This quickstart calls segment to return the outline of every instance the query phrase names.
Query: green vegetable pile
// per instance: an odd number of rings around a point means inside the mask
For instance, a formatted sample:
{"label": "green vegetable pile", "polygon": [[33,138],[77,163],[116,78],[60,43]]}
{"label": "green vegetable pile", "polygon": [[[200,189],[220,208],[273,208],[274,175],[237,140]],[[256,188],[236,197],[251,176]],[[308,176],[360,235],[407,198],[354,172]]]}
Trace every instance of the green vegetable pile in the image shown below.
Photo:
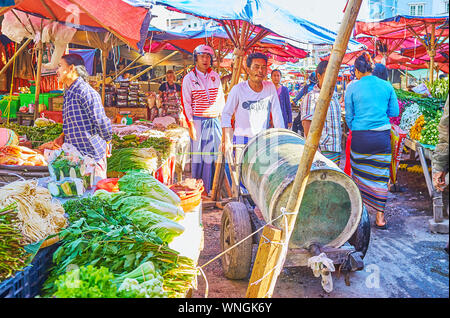
{"label": "green vegetable pile", "polygon": [[162,161],[166,160],[170,155],[173,144],[169,138],[163,137],[149,137],[145,140],[141,140],[141,138],[134,134],[125,136],[121,138],[118,135],[114,134],[111,144],[112,144],[113,154],[115,149],[132,148],[152,148],[157,151],[161,162]]}
{"label": "green vegetable pile", "polygon": [[395,93],[398,99],[402,100],[406,100],[413,99],[422,98],[422,95],[418,94],[414,92],[404,91],[406,90],[398,89],[394,88]]}
{"label": "green vegetable pile", "polygon": [[120,149],[113,150],[112,155],[107,160],[107,172],[123,172],[131,170],[145,170],[151,172],[156,171],[159,165],[160,160],[157,151],[152,148],[124,148]]}
{"label": "green vegetable pile", "polygon": [[16,205],[15,203],[4,208],[0,208],[0,282],[12,276],[17,271],[28,265],[27,262],[28,254],[23,247],[21,243],[22,239],[22,235],[19,226],[20,222],[17,216]]}
{"label": "green vegetable pile", "polygon": [[438,126],[442,116],[442,111],[437,111],[433,119],[426,121],[424,126],[421,132],[421,137],[419,141],[419,142],[423,144],[435,146],[438,143],[439,139],[439,135]]}
{"label": "green vegetable pile", "polygon": [[446,78],[438,79],[433,81],[433,83],[429,82],[426,82],[426,85],[431,95],[435,98],[445,101],[449,93],[449,79],[447,76]]}
{"label": "green vegetable pile", "polygon": [[32,141],[32,147],[34,149],[47,142],[52,141],[61,135],[62,131],[63,131],[61,123],[57,123],[42,127],[24,126],[19,125],[14,123],[10,123],[8,124],[7,123],[0,125],[1,127],[10,129],[14,131],[20,136],[25,135],[29,141]]}
{"label": "green vegetable pile", "polygon": [[[133,202],[138,203],[138,199],[133,199],[133,193],[120,192],[114,193],[98,190],[94,196],[64,202],[64,209],[69,217],[70,226],[60,233],[61,245],[54,253],[53,258],[55,265],[51,270],[48,280],[44,283],[43,296],[48,297],[56,296],[59,286],[57,282],[66,271],[67,265],[74,264],[81,266],[106,267],[114,276],[113,280],[117,287],[122,281],[125,285],[120,289],[119,297],[125,297],[121,292],[127,292],[139,297],[184,297],[197,273],[193,261],[186,257],[180,256],[178,252],[168,247],[168,242],[175,236],[181,234],[181,226],[174,221],[160,214],[151,211],[145,205],[136,211],[128,206]],[[128,280],[126,285],[125,278],[136,279],[139,286],[133,281]],[[159,286],[160,275],[162,279],[162,286],[160,291]],[[154,265],[154,270],[150,270],[149,262]]]}

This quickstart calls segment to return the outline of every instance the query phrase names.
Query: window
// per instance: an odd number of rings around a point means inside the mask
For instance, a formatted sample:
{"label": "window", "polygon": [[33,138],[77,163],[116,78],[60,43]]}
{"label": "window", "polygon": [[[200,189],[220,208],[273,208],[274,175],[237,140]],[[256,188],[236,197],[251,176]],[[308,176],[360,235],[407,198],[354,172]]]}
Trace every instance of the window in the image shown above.
{"label": "window", "polygon": [[423,16],[424,12],[424,8],[425,4],[411,4],[409,5],[410,9],[410,15],[415,16]]}

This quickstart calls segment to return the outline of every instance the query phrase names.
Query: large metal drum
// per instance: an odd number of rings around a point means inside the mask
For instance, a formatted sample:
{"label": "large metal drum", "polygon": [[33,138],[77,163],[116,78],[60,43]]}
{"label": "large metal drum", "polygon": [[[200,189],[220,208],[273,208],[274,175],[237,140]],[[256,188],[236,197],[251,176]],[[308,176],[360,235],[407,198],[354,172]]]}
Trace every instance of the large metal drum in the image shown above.
{"label": "large metal drum", "polygon": [[[299,211],[294,230],[290,239],[289,248],[306,248],[312,243],[316,243],[322,246],[339,247],[348,241],[357,228],[360,221],[363,207],[361,196],[357,185],[334,163],[318,152],[315,156],[302,202]],[[241,170],[241,179],[252,199],[262,212],[264,220],[268,222],[278,217],[281,213],[282,208],[286,207],[293,183],[303,151],[305,141],[301,136],[289,130],[283,129],[269,129],[259,134],[249,141],[240,156]],[[272,224],[284,230],[284,216]]]}

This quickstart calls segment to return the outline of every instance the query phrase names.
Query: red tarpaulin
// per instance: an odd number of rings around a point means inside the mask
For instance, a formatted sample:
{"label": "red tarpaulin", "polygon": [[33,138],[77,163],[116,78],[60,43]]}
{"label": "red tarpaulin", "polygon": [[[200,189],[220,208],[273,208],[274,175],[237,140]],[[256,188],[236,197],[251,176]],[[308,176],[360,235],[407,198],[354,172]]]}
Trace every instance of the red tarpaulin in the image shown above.
{"label": "red tarpaulin", "polygon": [[[437,29],[440,26],[445,24],[449,17],[425,17],[403,16],[394,16],[396,17],[373,22],[356,21],[354,32],[354,36],[362,34],[371,36],[388,37],[392,39],[411,38],[417,35],[422,36],[429,34],[431,31],[431,24],[436,24]],[[436,30],[436,36],[448,36],[449,32],[448,25],[442,29]]]}
{"label": "red tarpaulin", "polygon": [[25,0],[9,8],[14,8],[35,15],[60,22],[66,25],[89,30],[88,28],[100,28],[109,31],[131,47],[138,49],[138,44],[141,40],[142,28],[145,28],[145,35],[148,30],[148,24],[150,20],[148,9],[141,7],[135,7],[121,0],[96,1],[94,0],[47,0],[43,1],[29,0]]}
{"label": "red tarpaulin", "polygon": [[[417,58],[425,60],[429,60],[430,59],[428,55],[428,53],[425,47],[421,46],[416,46],[418,47],[411,47],[404,49],[401,50],[401,54],[412,58]],[[449,45],[448,43],[444,43],[436,51],[435,61],[443,63],[447,62],[448,64]],[[441,53],[441,52],[445,54],[441,54]]]}

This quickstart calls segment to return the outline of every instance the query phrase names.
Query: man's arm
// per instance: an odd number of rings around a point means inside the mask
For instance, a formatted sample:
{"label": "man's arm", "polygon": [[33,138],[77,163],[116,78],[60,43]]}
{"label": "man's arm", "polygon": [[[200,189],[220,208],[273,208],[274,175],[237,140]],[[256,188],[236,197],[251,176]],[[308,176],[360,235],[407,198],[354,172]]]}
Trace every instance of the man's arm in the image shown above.
{"label": "man's arm", "polygon": [[237,92],[238,88],[237,86],[234,86],[229,93],[226,103],[222,112],[221,120],[221,124],[223,136],[222,148],[222,152],[226,154],[228,152],[232,151],[232,144],[233,136],[234,132],[231,124],[232,116],[236,111],[239,104],[239,100]]}
{"label": "man's arm", "polygon": [[432,160],[433,180],[433,184],[438,191],[443,191],[445,187],[445,175],[448,171],[449,155],[449,147],[448,143],[449,139],[448,132],[449,134],[449,100],[448,97],[444,108],[444,112],[438,127],[439,135],[439,141],[433,153]]}
{"label": "man's arm", "polygon": [[292,113],[291,103],[290,101],[289,92],[286,87],[285,90],[285,95],[284,93],[286,108],[287,116],[287,120],[288,128],[291,128],[292,126],[292,120],[293,122]]}
{"label": "man's arm", "polygon": [[388,106],[388,117],[395,117],[399,116],[399,106],[397,97],[395,92],[392,86],[391,85],[390,96]]}
{"label": "man's arm", "polygon": [[346,123],[350,131],[351,129],[352,131],[352,124],[354,113],[354,108],[352,96],[352,92],[350,89],[350,84],[347,88],[347,92],[345,94],[345,117]]}
{"label": "man's arm", "polygon": [[271,97],[272,104],[272,108],[270,109],[272,116],[274,128],[285,128],[284,120],[282,112],[280,103],[276,89],[274,85],[272,83],[271,88],[271,93],[272,99]]}
{"label": "man's arm", "polygon": [[195,140],[197,139],[196,132],[193,121],[192,108],[192,94],[191,96],[192,89],[190,80],[189,80],[186,75],[183,79],[181,93],[181,98],[184,114],[185,114],[189,129],[189,132],[191,139]]}

